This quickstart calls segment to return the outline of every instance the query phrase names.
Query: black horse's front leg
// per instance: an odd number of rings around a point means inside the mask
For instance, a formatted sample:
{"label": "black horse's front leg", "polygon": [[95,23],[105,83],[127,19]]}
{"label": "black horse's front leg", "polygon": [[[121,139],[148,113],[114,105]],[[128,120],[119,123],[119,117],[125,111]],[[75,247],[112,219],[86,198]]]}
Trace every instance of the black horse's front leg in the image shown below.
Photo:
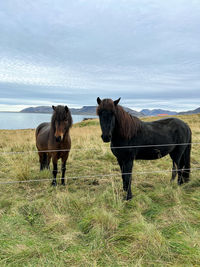
{"label": "black horse's front leg", "polygon": [[127,191],[127,188],[124,175],[123,172],[123,161],[120,160],[120,159],[116,159],[118,160],[118,163],[120,167],[122,175],[123,186],[123,190],[126,191]]}
{"label": "black horse's front leg", "polygon": [[55,186],[57,185],[56,176],[57,176],[57,161],[55,162],[54,160],[53,162],[53,178],[52,185]]}
{"label": "black horse's front leg", "polygon": [[130,200],[132,197],[131,185],[132,177],[133,160],[128,160],[130,161],[124,161],[123,164],[122,173],[123,183],[123,187],[126,192],[127,190],[127,196],[126,200]]}

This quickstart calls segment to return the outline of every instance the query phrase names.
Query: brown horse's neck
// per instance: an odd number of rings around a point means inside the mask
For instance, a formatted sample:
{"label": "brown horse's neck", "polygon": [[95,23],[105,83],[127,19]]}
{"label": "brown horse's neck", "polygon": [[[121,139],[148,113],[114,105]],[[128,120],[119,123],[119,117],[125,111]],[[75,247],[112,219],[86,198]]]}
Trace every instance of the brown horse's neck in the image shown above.
{"label": "brown horse's neck", "polygon": [[116,108],[116,120],[118,125],[117,126],[115,130],[115,132],[118,132],[120,136],[126,139],[130,139],[136,135],[137,135],[138,131],[141,130],[142,125],[142,121],[138,118],[131,115],[127,112],[119,105],[117,105]]}

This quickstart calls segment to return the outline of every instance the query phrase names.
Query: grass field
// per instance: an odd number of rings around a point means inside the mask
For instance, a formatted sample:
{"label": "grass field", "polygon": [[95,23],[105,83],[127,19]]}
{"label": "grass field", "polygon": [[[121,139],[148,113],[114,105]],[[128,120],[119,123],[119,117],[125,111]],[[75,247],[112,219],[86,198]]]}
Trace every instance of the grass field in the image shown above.
{"label": "grass field", "polygon": [[[132,187],[133,199],[127,202],[123,200],[124,196],[119,167],[110,150],[109,145],[102,142],[100,129],[97,119],[76,124],[71,130],[72,148],[67,165],[66,175],[68,179],[65,187],[61,186],[59,180],[57,188],[50,187],[51,180],[30,183],[0,184],[0,266],[141,266],[200,266],[200,170],[194,170],[191,174],[191,181],[182,187],[177,186],[177,181],[170,183],[171,173],[171,159],[167,157],[154,161],[139,161],[135,162]],[[47,171],[39,172],[38,154],[30,151],[36,151],[34,130],[0,130],[0,183],[8,181],[21,181],[51,179],[51,172]],[[179,117],[189,124],[193,133],[193,142],[200,142],[200,114]],[[196,168],[200,167],[200,144],[194,144],[192,148],[191,167]],[[17,151],[28,151],[26,153],[1,153]],[[159,174],[152,171],[167,170]],[[100,177],[98,175],[109,175],[113,175]]]}

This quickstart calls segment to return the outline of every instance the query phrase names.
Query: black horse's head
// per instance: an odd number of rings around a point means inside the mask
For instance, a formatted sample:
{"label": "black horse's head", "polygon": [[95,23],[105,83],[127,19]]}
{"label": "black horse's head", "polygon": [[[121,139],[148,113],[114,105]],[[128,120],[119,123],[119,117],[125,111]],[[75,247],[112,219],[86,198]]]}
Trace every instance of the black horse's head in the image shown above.
{"label": "black horse's head", "polygon": [[101,100],[98,96],[97,101],[98,105],[97,110],[97,115],[99,116],[100,124],[102,132],[102,136],[101,136],[104,142],[110,142],[112,137],[112,136],[116,121],[116,107],[120,100],[120,97],[119,99],[114,101],[111,99],[105,99]]}
{"label": "black horse's head", "polygon": [[63,106],[60,105],[56,106],[52,106],[52,107],[54,111],[51,122],[54,130],[54,135],[56,139],[57,142],[61,142],[65,136],[65,135],[69,130],[69,129],[72,125],[72,119],[70,111],[68,107],[67,106]]}

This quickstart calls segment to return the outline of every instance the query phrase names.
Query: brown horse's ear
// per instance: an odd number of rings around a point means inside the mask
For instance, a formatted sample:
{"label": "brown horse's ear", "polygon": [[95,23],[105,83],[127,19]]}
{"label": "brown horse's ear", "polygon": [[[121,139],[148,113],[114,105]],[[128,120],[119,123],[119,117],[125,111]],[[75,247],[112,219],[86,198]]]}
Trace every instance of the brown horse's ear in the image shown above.
{"label": "brown horse's ear", "polygon": [[56,108],[54,105],[53,106],[52,104],[52,108],[55,112]]}
{"label": "brown horse's ear", "polygon": [[69,110],[69,109],[66,105],[65,107],[65,111],[68,112]]}
{"label": "brown horse's ear", "polygon": [[100,105],[102,101],[98,96],[97,101],[98,105]]}
{"label": "brown horse's ear", "polygon": [[119,102],[121,98],[121,96],[119,99],[114,101],[114,105],[116,106]]}

